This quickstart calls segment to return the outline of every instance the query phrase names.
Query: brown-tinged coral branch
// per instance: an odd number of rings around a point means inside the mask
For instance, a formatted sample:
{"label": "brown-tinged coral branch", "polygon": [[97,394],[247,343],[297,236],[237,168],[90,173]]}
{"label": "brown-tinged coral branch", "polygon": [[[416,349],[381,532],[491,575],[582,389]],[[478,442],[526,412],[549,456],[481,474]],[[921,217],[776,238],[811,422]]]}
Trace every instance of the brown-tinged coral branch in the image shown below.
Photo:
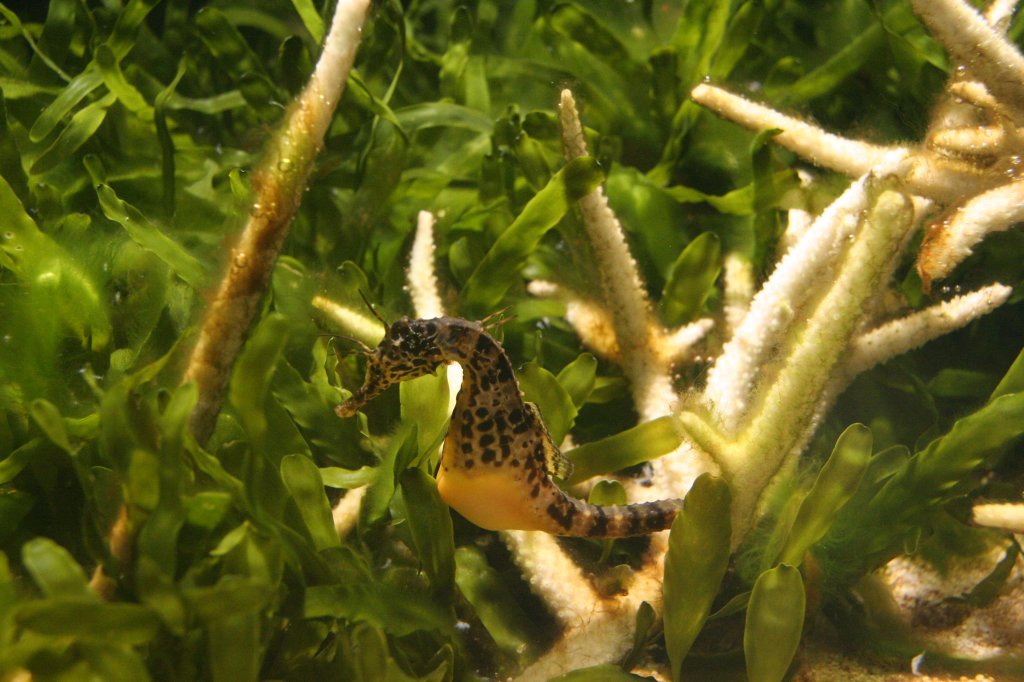
{"label": "brown-tinged coral branch", "polygon": [[[108,545],[111,556],[117,564],[118,571],[123,573],[129,570],[133,554],[134,533],[131,527],[127,505],[122,504],[108,535]],[[95,568],[89,584],[90,588],[105,600],[112,600],[117,587],[116,581],[107,574],[102,564]]]}
{"label": "brown-tinged coral branch", "polygon": [[972,253],[974,247],[990,233],[1004,231],[1024,220],[1024,181],[1016,181],[995,188],[972,198],[951,215],[929,227],[922,244],[917,266],[923,283],[927,289],[933,280],[941,279],[949,275],[956,266]]}
{"label": "brown-tinged coral branch", "polygon": [[320,58],[308,84],[289,109],[281,126],[271,139],[263,161],[253,175],[254,199],[246,225],[230,256],[228,268],[208,309],[184,377],[198,385],[199,397],[190,419],[190,429],[199,442],[205,442],[212,432],[222,403],[231,368],[247,331],[256,315],[268,284],[271,272],[292,220],[298,209],[309,176],[352,66],[369,2],[365,0],[340,0]]}

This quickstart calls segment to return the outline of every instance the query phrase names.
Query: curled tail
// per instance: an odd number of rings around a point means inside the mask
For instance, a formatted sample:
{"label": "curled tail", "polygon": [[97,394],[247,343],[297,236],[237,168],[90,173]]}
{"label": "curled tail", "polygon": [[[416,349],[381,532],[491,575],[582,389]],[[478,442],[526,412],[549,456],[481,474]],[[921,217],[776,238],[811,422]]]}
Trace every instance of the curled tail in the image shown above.
{"label": "curled tail", "polygon": [[550,503],[545,511],[552,522],[549,532],[559,535],[598,538],[612,538],[633,536],[652,533],[670,528],[682,505],[682,500],[674,499],[625,505],[596,506],[563,494],[559,499]]}

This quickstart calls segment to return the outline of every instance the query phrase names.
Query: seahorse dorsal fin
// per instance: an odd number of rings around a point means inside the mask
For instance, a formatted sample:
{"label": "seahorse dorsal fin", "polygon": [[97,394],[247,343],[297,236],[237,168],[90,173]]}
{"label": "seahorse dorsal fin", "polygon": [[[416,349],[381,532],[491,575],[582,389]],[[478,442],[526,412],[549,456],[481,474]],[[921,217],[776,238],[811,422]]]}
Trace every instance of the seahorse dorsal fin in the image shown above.
{"label": "seahorse dorsal fin", "polygon": [[549,476],[565,480],[572,474],[573,468],[572,462],[562,454],[554,442],[548,431],[537,406],[531,402],[525,402],[525,407],[530,412],[542,435],[542,441],[545,453],[545,469]]}

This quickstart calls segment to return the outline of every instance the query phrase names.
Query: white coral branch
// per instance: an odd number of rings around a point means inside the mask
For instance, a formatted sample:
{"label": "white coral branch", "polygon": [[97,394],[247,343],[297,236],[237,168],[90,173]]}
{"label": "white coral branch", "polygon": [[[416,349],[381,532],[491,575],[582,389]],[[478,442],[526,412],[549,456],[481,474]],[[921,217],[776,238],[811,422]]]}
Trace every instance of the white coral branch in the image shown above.
{"label": "white coral branch", "polygon": [[506,544],[512,552],[516,563],[529,583],[532,591],[543,599],[548,609],[562,625],[571,628],[582,626],[591,619],[598,597],[580,568],[562,550],[555,537],[539,531],[503,531],[501,534]]}
{"label": "white coral branch", "polygon": [[960,99],[981,109],[993,111],[998,110],[999,106],[998,102],[989,92],[986,86],[979,81],[969,80],[964,81],[954,80],[947,85],[947,91],[951,94]]}
{"label": "white coral branch", "polygon": [[[530,666],[517,678],[518,682],[544,682],[574,669],[606,663],[622,656],[631,646],[636,612],[643,600],[648,602],[657,612],[661,612],[663,564],[666,532],[652,537],[652,547],[645,565],[635,573],[633,583],[626,595],[604,598],[594,592],[590,602],[569,612],[576,620],[559,641],[547,652]],[[551,577],[557,581],[559,575],[552,570]],[[523,533],[529,537],[536,534]]]}
{"label": "white coral branch", "polygon": [[866,177],[853,184],[819,217],[801,240],[785,256],[754,299],[748,312],[710,371],[704,394],[709,401],[722,428],[728,433],[733,433],[750,406],[749,401],[757,377],[781,333],[792,323],[799,308],[814,292],[809,283],[816,280],[838,258],[843,246],[856,230],[860,213],[867,207]]}
{"label": "white coral branch", "polygon": [[620,351],[611,318],[607,311],[594,301],[583,297],[556,283],[545,280],[532,280],[528,286],[529,292],[536,296],[546,298],[556,298],[562,300],[566,306],[565,320],[573,327],[583,344],[599,356],[607,360],[618,361],[620,357]]}
{"label": "white coral branch", "polygon": [[[703,320],[667,334],[652,315],[635,261],[629,253],[621,226],[609,206],[601,188],[578,202],[602,279],[603,305],[586,301],[549,282],[533,282],[530,290],[537,295],[557,295],[567,299],[567,317],[586,343],[616,357],[630,381],[641,421],[672,412],[677,397],[671,385],[670,366],[710,329],[710,321]],[[578,569],[558,566],[564,556],[551,538],[538,538],[534,533],[505,533],[519,564],[531,575],[530,582],[536,593],[551,591],[545,599],[568,628],[553,648],[522,673],[521,680],[546,680],[578,667],[606,662],[626,651],[631,643],[636,610],[643,600],[660,609],[662,568],[666,544],[665,533],[654,536],[642,569],[635,574],[632,588],[622,597],[601,598],[589,588],[584,590],[565,585],[565,570],[576,584]],[[715,464],[686,444],[676,452],[654,461],[654,486],[645,488],[626,481],[631,501],[681,495],[701,472],[715,469]],[[561,109],[563,144],[568,159],[586,154],[586,145],[571,93],[563,90]]]}
{"label": "white coral branch", "polygon": [[[994,153],[1000,150],[1007,142],[1007,130],[1002,126],[972,126],[968,127],[953,128],[938,131],[930,138],[933,144],[948,150],[964,154],[979,154]],[[1012,132],[1016,137],[1016,129]]]}
{"label": "white coral branch", "polygon": [[960,0],[910,0],[914,10],[930,30],[959,61],[970,65],[970,71],[973,76],[985,83],[990,92],[1013,111],[1017,123],[1024,122],[1024,55],[969,4]]}
{"label": "white coral branch", "polygon": [[891,321],[863,333],[853,339],[843,362],[833,376],[821,397],[809,427],[800,441],[805,444],[840,394],[856,376],[899,355],[924,345],[930,341],[956,330],[985,315],[1004,303],[1012,292],[1012,288],[999,284],[995,284]]}
{"label": "white coral branch", "polygon": [[332,510],[332,518],[336,531],[340,538],[346,538],[357,522],[362,501],[368,489],[368,485],[350,489],[338,502]]}
{"label": "white coral branch", "polygon": [[1001,33],[1005,33],[1016,9],[1019,0],[993,0],[986,9],[984,14],[985,18],[992,27]]}
{"label": "white coral branch", "polygon": [[851,344],[849,353],[844,363],[843,375],[848,380],[863,372],[943,335],[960,328],[972,321],[987,314],[1004,303],[1013,291],[1009,286],[994,284],[887,323],[860,335]]}
{"label": "white coral branch", "polygon": [[758,391],[758,406],[745,421],[742,435],[734,446],[715,453],[717,460],[730,477],[733,490],[733,527],[736,541],[741,540],[752,523],[756,505],[766,485],[804,435],[832,373],[862,318],[864,303],[872,297],[884,280],[888,264],[913,223],[913,208],[908,196],[893,190],[884,190],[872,203],[836,271],[823,280],[804,282],[807,287],[827,287],[815,304],[811,315],[784,336],[781,363],[771,382]]}
{"label": "white coral branch", "polygon": [[[444,316],[446,313],[440,296],[436,271],[434,226],[435,220],[433,214],[427,211],[419,211],[416,232],[410,255],[409,265],[407,269],[407,285],[413,305],[414,314],[417,319],[428,319]],[[454,408],[463,377],[463,368],[456,363],[446,365],[445,369],[448,386],[449,415]]]}
{"label": "white coral branch", "polygon": [[834,169],[851,176],[861,176],[880,163],[894,151],[903,147],[876,145],[828,133],[819,127],[751,101],[710,84],[702,83],[693,88],[690,95],[694,101],[747,128],[760,131],[774,129],[782,130],[773,140],[806,158],[816,165]]}
{"label": "white coral branch", "polygon": [[[817,165],[851,176],[859,177],[877,166],[892,153],[898,151],[909,152],[908,147],[876,145],[831,134],[818,127],[753,102],[720,88],[706,84],[701,84],[692,89],[691,98],[721,115],[752,130],[761,131],[777,128],[783,130],[773,140]],[[911,156],[913,164],[906,172],[904,178],[910,191],[916,194],[942,200],[986,189],[996,184],[996,180],[986,175],[971,165],[933,154],[918,153]]]}
{"label": "white coral branch", "polygon": [[981,503],[973,506],[973,522],[978,525],[1003,529],[1016,533],[1024,533],[1024,503]]}
{"label": "white coral branch", "polygon": [[[677,399],[665,366],[656,353],[657,339],[652,337],[652,324],[650,308],[638,267],[629,251],[622,226],[608,204],[603,188],[598,188],[577,201],[602,282],[605,305],[611,318],[622,357],[623,370],[629,378],[635,403],[643,421],[671,413]],[[566,89],[561,92],[560,119],[564,152],[568,161],[586,155],[588,150],[572,93]]]}
{"label": "white coral branch", "polygon": [[667,364],[679,363],[692,357],[694,348],[710,331],[714,325],[714,321],[709,318],[702,318],[664,334],[661,346],[661,351]]}
{"label": "white coral branch", "polygon": [[323,296],[318,295],[313,298],[312,305],[323,313],[338,327],[354,338],[370,346],[376,346],[384,336],[385,330],[383,326],[379,321]]}
{"label": "white coral branch", "polygon": [[408,286],[416,316],[421,319],[428,319],[442,316],[444,312],[435,272],[435,243],[433,232],[435,221],[433,214],[428,211],[419,211],[416,232],[411,250],[407,278]]}
{"label": "white coral branch", "polygon": [[752,265],[745,257],[731,251],[724,257],[723,272],[723,311],[725,322],[725,339],[731,339],[742,323],[747,314],[755,292],[755,280]]}

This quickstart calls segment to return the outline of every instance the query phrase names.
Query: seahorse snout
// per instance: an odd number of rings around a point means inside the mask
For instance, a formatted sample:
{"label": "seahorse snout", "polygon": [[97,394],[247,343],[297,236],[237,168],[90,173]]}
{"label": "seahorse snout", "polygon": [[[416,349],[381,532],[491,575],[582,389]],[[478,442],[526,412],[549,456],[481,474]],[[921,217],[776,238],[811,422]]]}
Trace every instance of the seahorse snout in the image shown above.
{"label": "seahorse snout", "polygon": [[334,411],[338,417],[347,418],[354,416],[359,409],[367,402],[365,387],[355,390],[347,400],[336,406]]}

